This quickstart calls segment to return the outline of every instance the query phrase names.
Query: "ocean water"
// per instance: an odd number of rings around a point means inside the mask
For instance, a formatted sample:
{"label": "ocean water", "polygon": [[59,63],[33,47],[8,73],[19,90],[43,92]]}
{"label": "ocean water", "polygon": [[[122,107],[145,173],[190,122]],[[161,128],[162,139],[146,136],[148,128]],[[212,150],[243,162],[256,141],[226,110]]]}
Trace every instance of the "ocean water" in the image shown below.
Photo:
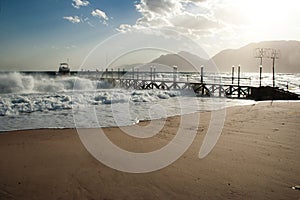
{"label": "ocean water", "polygon": [[[156,90],[129,90],[118,88],[112,88],[105,82],[86,76],[48,76],[45,74],[24,74],[16,72],[2,72],[0,75],[0,131],[48,128],[100,127],[123,126],[130,125],[142,120],[156,119],[196,112],[217,110],[223,108],[232,106],[252,104],[256,102],[249,100],[237,100],[222,98],[210,98],[196,97],[192,91],[184,90],[172,90],[168,91]],[[299,74],[277,74],[278,83],[285,87],[288,82],[290,91],[299,93],[300,78]],[[206,82],[231,82],[230,74],[222,74],[206,77]],[[258,76],[254,74],[244,74],[241,84],[254,85],[258,84]],[[271,75],[264,75],[263,84],[267,85],[272,84],[272,80]],[[190,77],[189,81],[198,81],[200,77],[195,75]],[[157,79],[162,78],[171,79],[172,76],[163,77],[163,74],[157,74]],[[188,78],[184,75],[178,75],[177,80],[185,80]]]}

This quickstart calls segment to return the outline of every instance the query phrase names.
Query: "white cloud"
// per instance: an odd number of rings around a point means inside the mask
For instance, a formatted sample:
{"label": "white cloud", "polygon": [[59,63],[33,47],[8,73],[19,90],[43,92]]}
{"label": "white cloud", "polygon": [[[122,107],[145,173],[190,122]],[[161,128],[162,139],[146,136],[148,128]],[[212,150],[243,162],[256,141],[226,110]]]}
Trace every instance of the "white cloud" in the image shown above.
{"label": "white cloud", "polygon": [[79,9],[81,6],[86,6],[90,4],[89,1],[75,0],[73,0],[72,6],[75,8]]}
{"label": "white cloud", "polygon": [[[234,19],[238,16],[234,13],[235,9],[230,11],[227,0],[153,0],[142,0],[136,3],[136,9],[141,15],[134,25],[126,24],[121,24],[117,30],[121,32],[140,31],[144,31],[149,28],[153,28],[157,30],[162,30],[161,34],[165,36],[164,30],[169,29],[178,32],[195,40],[205,46],[208,46],[212,43],[217,46],[219,41],[217,41],[219,37],[233,41],[236,36],[234,33],[234,29],[239,26],[244,22],[243,19]],[[239,24],[233,24],[233,22],[239,22]],[[226,12],[226,15],[221,14]]]}
{"label": "white cloud", "polygon": [[91,14],[92,16],[97,17],[104,20],[108,20],[108,17],[104,11],[97,9],[96,9],[92,11]]}
{"label": "white cloud", "polygon": [[[136,8],[139,13],[141,13],[142,17],[138,19],[134,25],[121,25],[118,30],[123,31],[129,30],[130,28],[135,29],[142,29],[147,27],[156,28],[171,28],[179,30],[184,28],[189,29],[189,32],[195,30],[195,31],[211,29],[217,28],[221,26],[222,22],[215,18],[209,10],[210,10],[209,6],[207,2],[203,0],[142,0],[136,4]],[[187,5],[189,3],[199,9],[190,12]]]}
{"label": "white cloud", "polygon": [[156,15],[163,15],[166,17],[170,17],[171,15],[175,15],[181,12],[182,8],[182,4],[181,4],[180,0],[141,0],[141,2],[137,4],[136,5],[136,9],[141,13],[148,19],[150,19]]}
{"label": "white cloud", "polygon": [[176,27],[180,27],[197,30],[205,30],[210,29],[217,28],[222,25],[216,19],[203,15],[199,15],[193,14],[186,12],[185,12],[173,17],[169,20],[172,24],[172,25]]}
{"label": "white cloud", "polygon": [[[297,24],[300,19],[300,13],[296,8],[300,6],[300,1],[292,0],[283,1],[265,0],[247,0],[243,1],[239,0],[140,0],[135,3],[136,9],[141,16],[134,24],[122,24],[116,29],[121,32],[129,32],[140,31],[145,32],[155,30],[155,34],[160,34],[168,38],[168,33],[164,32],[167,29],[175,31],[196,41],[203,46],[210,47],[210,49],[206,49],[211,55],[224,48],[237,48],[250,42],[254,42],[263,40],[278,39],[295,39],[295,33],[300,33]],[[284,35],[278,30],[283,30]]]}
{"label": "white cloud", "polygon": [[80,23],[82,20],[77,16],[64,16],[63,19],[65,19],[73,23]]}

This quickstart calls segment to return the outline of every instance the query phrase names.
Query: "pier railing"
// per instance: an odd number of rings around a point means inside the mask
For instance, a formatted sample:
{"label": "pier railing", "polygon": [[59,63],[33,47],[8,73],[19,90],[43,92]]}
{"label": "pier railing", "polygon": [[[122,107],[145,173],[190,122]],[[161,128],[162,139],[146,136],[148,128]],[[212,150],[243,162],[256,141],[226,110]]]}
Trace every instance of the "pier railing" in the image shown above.
{"label": "pier railing", "polygon": [[129,89],[148,89],[171,90],[171,89],[178,90],[192,90],[199,96],[238,98],[248,98],[251,94],[250,78],[241,77],[239,73],[237,77],[220,76],[220,74],[214,73],[204,73],[202,67],[200,74],[197,72],[180,72],[175,69],[172,71],[157,71],[151,68],[150,70],[146,71],[132,70],[128,71],[122,70],[107,70],[97,73],[93,73],[93,77],[89,76],[89,72],[79,73],[83,76],[99,80],[106,81],[111,84],[112,87],[117,87]]}
{"label": "pier railing", "polygon": [[141,71],[133,69],[130,71],[120,70],[116,71],[105,69],[97,78],[110,83],[114,87],[118,87],[130,89],[145,90],[145,89],[174,90],[193,90],[197,96],[234,98],[243,99],[266,100],[280,99],[287,100],[299,100],[299,95],[286,91],[277,87],[262,86],[258,87],[251,86],[251,78],[241,77],[240,67],[238,67],[237,77],[234,72],[229,76],[221,76],[217,73],[206,73],[205,75],[202,67],[200,72],[179,72],[175,67],[173,71],[158,71],[154,68],[152,68],[148,71]]}

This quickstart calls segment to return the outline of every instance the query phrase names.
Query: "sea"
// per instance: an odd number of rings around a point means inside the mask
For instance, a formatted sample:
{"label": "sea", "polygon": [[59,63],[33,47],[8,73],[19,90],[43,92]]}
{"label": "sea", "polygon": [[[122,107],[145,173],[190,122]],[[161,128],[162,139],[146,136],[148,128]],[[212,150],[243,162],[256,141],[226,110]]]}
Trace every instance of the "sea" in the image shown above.
{"label": "sea", "polygon": [[[138,90],[113,87],[105,81],[98,78],[96,73],[84,73],[84,75],[68,76],[51,76],[46,73],[0,72],[0,132],[19,130],[49,128],[75,128],[80,127],[89,128],[106,127],[125,126],[135,124],[141,121],[157,119],[197,112],[203,112],[216,110],[234,106],[239,106],[255,104],[257,102],[250,100],[232,99],[213,97],[199,97],[189,90]],[[292,92],[300,94],[300,74],[276,74],[276,86]],[[204,77],[204,82],[217,83],[231,83],[231,73],[225,73],[211,74],[207,73]],[[255,73],[243,73],[241,77],[241,85],[246,85],[259,86],[259,76]],[[187,81],[200,81],[200,76],[196,74],[189,75],[183,74],[176,74],[176,80]],[[272,85],[272,74],[265,73],[262,78],[262,85]],[[156,80],[162,79],[171,80],[174,78],[174,74],[170,74],[156,73]]]}

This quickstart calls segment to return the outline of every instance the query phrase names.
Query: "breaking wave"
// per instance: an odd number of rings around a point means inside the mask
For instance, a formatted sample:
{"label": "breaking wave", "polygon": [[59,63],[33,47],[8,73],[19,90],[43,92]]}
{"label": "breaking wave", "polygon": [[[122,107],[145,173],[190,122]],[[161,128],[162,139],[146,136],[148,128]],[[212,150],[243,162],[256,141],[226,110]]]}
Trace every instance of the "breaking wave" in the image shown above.
{"label": "breaking wave", "polygon": [[9,73],[0,73],[0,94],[15,93],[34,93],[61,92],[73,90],[92,90],[106,87],[105,83],[101,81],[92,80],[85,78],[75,77],[69,76],[71,77],[58,77],[50,76],[39,74],[34,75],[18,73],[19,72],[13,72]]}
{"label": "breaking wave", "polygon": [[0,96],[0,116],[15,116],[21,114],[27,114],[35,112],[45,112],[63,110],[71,109],[75,106],[88,105],[100,105],[120,103],[126,103],[130,102],[134,103],[143,102],[150,102],[155,101],[161,99],[166,99],[177,96],[180,96],[180,93],[175,91],[128,91],[120,89],[116,89],[112,90],[101,90],[86,92],[81,91],[73,93],[72,92],[56,93],[40,94],[42,93],[34,94],[8,94]]}

